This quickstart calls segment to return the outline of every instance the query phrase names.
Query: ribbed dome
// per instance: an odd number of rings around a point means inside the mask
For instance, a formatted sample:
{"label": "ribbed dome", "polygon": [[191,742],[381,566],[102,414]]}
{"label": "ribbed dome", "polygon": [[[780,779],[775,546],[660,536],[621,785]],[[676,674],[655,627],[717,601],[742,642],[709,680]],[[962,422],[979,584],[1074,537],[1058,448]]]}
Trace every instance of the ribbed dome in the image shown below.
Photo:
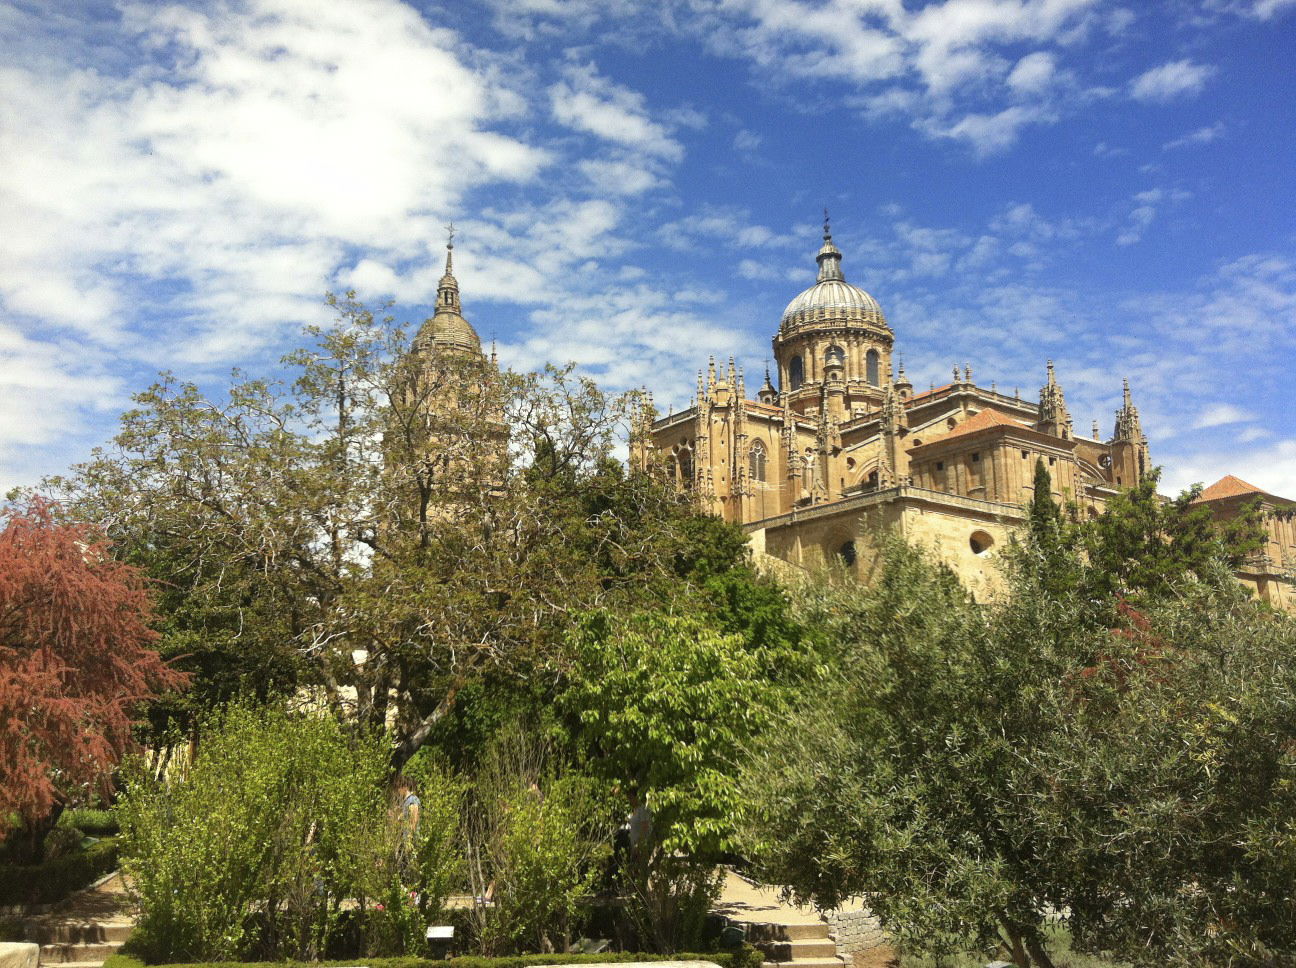
{"label": "ribbed dome", "polygon": [[816,320],[837,320],[867,323],[885,328],[886,324],[880,305],[869,293],[840,279],[829,279],[817,283],[796,296],[788,305],[783,313],[782,324],[785,328]]}
{"label": "ribbed dome", "polygon": [[819,266],[817,282],[794,298],[787,306],[782,317],[781,329],[785,331],[816,322],[864,324],[875,328],[888,329],[881,307],[873,297],[865,291],[846,282],[841,271],[842,254],[833,244],[825,212],[824,243],[815,258]]}
{"label": "ribbed dome", "polygon": [[419,348],[454,349],[481,353],[480,340],[475,330],[462,315],[452,310],[439,309],[434,316],[426,320],[420,330],[415,343]]}

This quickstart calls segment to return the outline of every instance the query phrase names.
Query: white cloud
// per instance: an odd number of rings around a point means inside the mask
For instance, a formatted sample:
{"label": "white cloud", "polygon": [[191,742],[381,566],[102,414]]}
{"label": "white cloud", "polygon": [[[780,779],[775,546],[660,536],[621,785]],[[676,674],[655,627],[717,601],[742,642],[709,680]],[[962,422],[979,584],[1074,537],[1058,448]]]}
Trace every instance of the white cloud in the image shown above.
{"label": "white cloud", "polygon": [[1222,137],[1225,131],[1225,124],[1221,121],[1211,125],[1202,127],[1164,144],[1162,149],[1167,150],[1210,143]]}
{"label": "white cloud", "polygon": [[1162,490],[1171,493],[1179,492],[1194,483],[1210,484],[1227,475],[1234,475],[1262,490],[1281,497],[1296,498],[1296,439],[1287,438],[1267,443],[1263,447],[1244,450],[1233,448],[1221,452],[1213,451],[1184,455],[1166,465]]}
{"label": "white cloud", "polygon": [[1130,82],[1130,93],[1134,99],[1146,102],[1167,102],[1183,96],[1190,96],[1199,93],[1216,70],[1213,66],[1197,64],[1188,59],[1184,59],[1164,64],[1144,72]]}
{"label": "white cloud", "polygon": [[1193,423],[1193,427],[1199,429],[1215,427],[1245,422],[1255,419],[1254,414],[1234,404],[1228,403],[1220,403],[1206,407],[1198,416]]}
{"label": "white cloud", "polygon": [[1055,119],[1052,113],[1039,108],[1015,105],[993,114],[974,113],[966,115],[957,122],[948,126],[935,126],[934,130],[945,137],[966,142],[979,157],[987,157],[1004,151],[1015,143],[1022,128],[1032,124],[1043,123]]}
{"label": "white cloud", "polygon": [[745,153],[753,152],[761,146],[763,139],[761,135],[746,129],[743,129],[736,133],[733,143],[735,150]]}
{"label": "white cloud", "polygon": [[629,159],[585,159],[577,163],[577,168],[589,181],[594,191],[600,195],[638,195],[664,184],[662,178],[648,167]]}
{"label": "white cloud", "polygon": [[1048,88],[1053,81],[1056,70],[1056,60],[1053,54],[1046,52],[1034,52],[1020,59],[1007,78],[1007,85],[1019,93],[1038,93]]}
{"label": "white cloud", "polygon": [[430,225],[445,220],[470,184],[532,179],[550,159],[546,152],[489,129],[515,112],[517,104],[489,75],[467,68],[452,51],[453,35],[430,28],[413,10],[392,0],[365,0],[322,8],[304,0],[252,0],[246,16],[220,4],[209,12],[141,4],[126,8],[120,45],[134,45],[141,65],[122,77],[36,58],[4,72],[7,110],[0,136],[0,152],[13,162],[0,170],[0,188],[8,217],[27,229],[0,240],[0,294],[12,312],[79,329],[94,339],[120,343],[120,310],[139,297],[142,283],[165,282],[173,294],[164,304],[145,307],[178,323],[147,349],[194,360],[228,358],[232,346],[249,352],[273,337],[275,327],[311,318],[345,247],[359,245],[419,253]]}
{"label": "white cloud", "polygon": [[617,84],[600,75],[592,64],[569,66],[564,73],[564,78],[549,89],[552,115],[560,124],[622,146],[643,151],[668,161],[680,161],[684,154],[683,146],[672,137],[667,126],[650,118],[643,94]]}

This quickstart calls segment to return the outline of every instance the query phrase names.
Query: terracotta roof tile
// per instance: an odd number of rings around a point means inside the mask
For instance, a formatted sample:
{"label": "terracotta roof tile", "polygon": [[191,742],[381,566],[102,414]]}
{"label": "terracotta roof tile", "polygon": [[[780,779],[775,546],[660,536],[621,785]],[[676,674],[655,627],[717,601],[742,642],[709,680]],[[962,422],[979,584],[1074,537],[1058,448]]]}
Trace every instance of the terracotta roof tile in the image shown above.
{"label": "terracotta roof tile", "polygon": [[1022,424],[1007,417],[992,409],[986,409],[979,412],[967,420],[959,424],[939,439],[943,441],[959,436],[969,434],[995,426],[1005,426],[1022,429]]}
{"label": "terracotta roof tile", "polygon": [[948,384],[930,389],[914,395],[910,398],[909,403],[911,403],[927,396],[933,396],[951,388],[954,384]]}
{"label": "terracotta roof tile", "polygon": [[1227,475],[1218,481],[1205,488],[1201,494],[1194,503],[1206,502],[1248,494],[1262,494],[1266,492],[1232,475]]}

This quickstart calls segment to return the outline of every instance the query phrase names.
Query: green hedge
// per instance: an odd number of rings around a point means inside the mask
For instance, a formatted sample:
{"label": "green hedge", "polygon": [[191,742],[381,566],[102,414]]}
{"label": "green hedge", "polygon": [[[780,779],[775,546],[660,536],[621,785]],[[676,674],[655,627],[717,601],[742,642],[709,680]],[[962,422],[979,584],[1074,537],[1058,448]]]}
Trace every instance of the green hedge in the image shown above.
{"label": "green hedge", "polygon": [[60,901],[76,891],[87,886],[118,867],[118,847],[117,840],[105,840],[94,844],[84,850],[37,865],[28,866],[12,865],[0,865],[0,906],[45,904]]}
{"label": "green hedge", "polygon": [[[334,966],[364,966],[368,968],[525,968],[532,965],[574,965],[615,962],[700,960],[712,962],[723,968],[760,968],[763,957],[759,951],[747,945],[721,952],[667,955],[635,953],[567,954],[538,954],[491,958],[467,956],[453,958],[448,961],[406,957],[390,958],[357,958],[348,960],[320,962],[202,963],[195,965],[169,965],[162,968],[330,968]],[[145,968],[145,962],[129,955],[115,954],[107,959],[103,968]]]}
{"label": "green hedge", "polygon": [[115,815],[111,810],[88,808],[76,808],[65,811],[59,818],[59,826],[73,827],[89,835],[98,836],[109,836],[119,834],[119,825]]}

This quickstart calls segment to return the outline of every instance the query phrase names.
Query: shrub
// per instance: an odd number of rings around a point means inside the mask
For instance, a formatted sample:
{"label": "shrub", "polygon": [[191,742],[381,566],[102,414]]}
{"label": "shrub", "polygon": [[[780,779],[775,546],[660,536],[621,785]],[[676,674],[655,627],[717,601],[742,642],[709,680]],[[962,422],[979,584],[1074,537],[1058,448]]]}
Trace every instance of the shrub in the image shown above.
{"label": "shrub", "polygon": [[59,820],[59,827],[74,827],[88,835],[97,836],[118,835],[120,828],[116,817],[111,810],[88,808],[76,808],[64,811]]}
{"label": "shrub", "polygon": [[472,924],[481,950],[487,954],[528,951],[549,952],[565,950],[573,932],[587,918],[593,895],[610,853],[613,828],[611,806],[591,778],[575,772],[560,773],[545,745],[517,728],[504,732],[494,745],[475,784],[475,802],[466,823],[473,891],[478,898],[493,888],[493,906],[476,905]]}
{"label": "shrub", "polygon": [[[158,784],[140,763],[131,770],[118,810],[123,830],[125,868],[131,876],[142,913],[133,947],[152,960],[229,960],[248,956],[318,958],[340,928],[343,899],[355,899],[364,948],[371,953],[417,953],[417,913],[395,858],[400,828],[388,810],[385,788],[390,752],[382,737],[350,735],[334,719],[235,708],[204,730],[204,741],[192,763],[171,771],[166,781]],[[424,897],[424,908],[439,908],[443,898]]]}
{"label": "shrub", "polygon": [[85,887],[117,868],[119,848],[117,840],[106,840],[92,845],[86,849],[36,865],[0,865],[0,905],[36,905],[56,902]]}

